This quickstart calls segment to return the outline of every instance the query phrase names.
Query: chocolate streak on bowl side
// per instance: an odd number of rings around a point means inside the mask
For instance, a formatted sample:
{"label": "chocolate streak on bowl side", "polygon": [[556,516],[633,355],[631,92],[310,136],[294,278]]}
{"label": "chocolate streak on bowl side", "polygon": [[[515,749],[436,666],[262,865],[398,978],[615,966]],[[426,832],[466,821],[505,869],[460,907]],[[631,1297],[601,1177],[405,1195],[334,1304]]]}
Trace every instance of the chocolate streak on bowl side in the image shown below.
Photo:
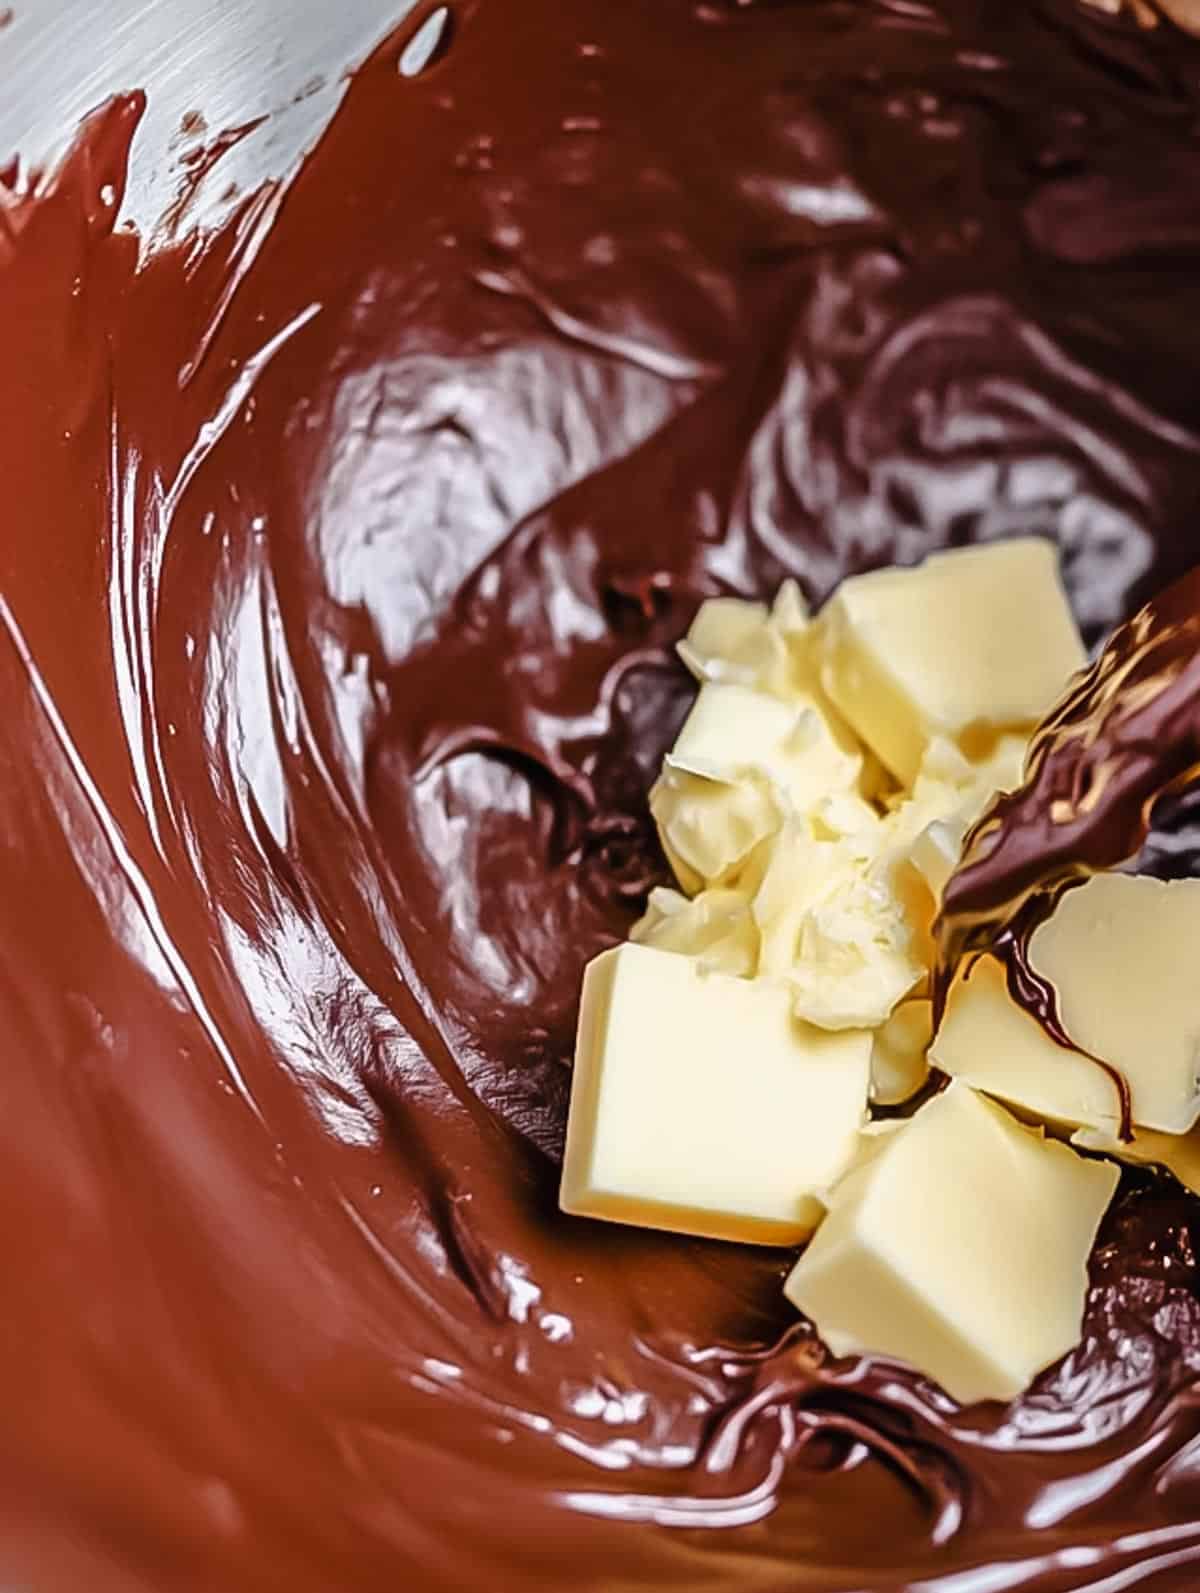
{"label": "chocolate streak on bowl side", "polygon": [[[789,1257],[567,1220],[555,1208],[577,991],[585,960],[624,934],[661,867],[644,797],[690,694],[670,649],[707,593],[769,593],[790,572],[819,600],[846,571],[1029,530],[1058,539],[1074,603],[1093,639],[1199,558],[1200,47],[1165,23],[1151,32],[1063,1],[750,4],[492,0],[456,6],[449,44],[411,80],[396,65],[419,15],[360,72],[320,145],[288,189],[255,195],[220,232],[136,259],[135,239],[113,228],[138,99],[100,112],[48,189],[0,208],[0,676],[6,709],[0,728],[0,1233],[8,1280],[0,1331],[0,1581],[52,1591],[504,1588],[814,1590],[1191,1589],[1200,1573],[1200,1320],[1193,1242],[1198,1207],[1166,1180],[1130,1174],[1096,1251],[1083,1344],[1012,1407],[960,1410],[918,1375],[880,1362],[830,1362],[779,1295]],[[1200,858],[1186,815],[1157,844],[1177,871]]]}

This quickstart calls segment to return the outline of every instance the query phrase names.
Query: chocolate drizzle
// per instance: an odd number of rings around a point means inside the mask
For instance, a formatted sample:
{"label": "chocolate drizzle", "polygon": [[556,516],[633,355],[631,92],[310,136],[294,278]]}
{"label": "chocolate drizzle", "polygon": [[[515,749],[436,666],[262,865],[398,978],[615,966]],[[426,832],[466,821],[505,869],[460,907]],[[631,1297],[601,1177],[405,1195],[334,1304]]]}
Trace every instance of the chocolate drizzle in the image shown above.
{"label": "chocolate drizzle", "polygon": [[[967,979],[979,956],[991,955],[1001,963],[1010,998],[1030,1013],[1049,1037],[1061,1048],[1077,1053],[1096,1065],[1112,1082],[1118,1103],[1118,1137],[1128,1144],[1133,1138],[1132,1098],[1128,1081],[1122,1071],[1073,1040],[1062,1020],[1056,988],[1033,965],[1029,946],[1034,933],[1051,915],[1063,893],[1048,890],[1031,898],[1013,920],[997,931],[985,950],[974,950],[967,959],[964,975]],[[939,962],[933,976],[933,1008],[935,1025],[941,1021],[955,964]]]}
{"label": "chocolate drizzle", "polygon": [[[771,594],[788,573],[818,602],[847,571],[1019,531],[1058,539],[1074,604],[1094,638],[1196,559],[1200,45],[1063,1],[804,0],[776,3],[483,0],[458,5],[440,57],[411,79],[397,69],[425,7],[359,71],[327,133],[288,187],[252,194],[222,230],[148,252],[115,223],[138,99],[101,112],[53,182],[0,199],[0,1084],[0,1240],[8,1267],[0,1362],[0,1582],[101,1593],[577,1587],[755,1592],[1189,1589],[1200,1567],[1200,1311],[1190,1198],[1133,1174],[1102,1236],[1081,1347],[1011,1408],[963,1411],[902,1367],[830,1360],[780,1297],[788,1257],[564,1220],[555,1202],[579,978],[589,956],[624,935],[661,868],[645,795],[690,694],[671,649],[708,593]],[[1200,857],[1185,831],[1176,866]]]}
{"label": "chocolate drizzle", "polygon": [[939,1020],[954,972],[963,957],[990,953],[1002,961],[1010,994],[1031,1012],[1059,1045],[1082,1052],[1112,1077],[1119,1094],[1122,1138],[1133,1136],[1128,1084],[1117,1070],[1072,1042],[1059,1017],[1055,992],[1032,966],[1028,945],[1038,926],[1049,918],[1063,893],[1099,872],[1135,860],[1147,841],[1159,803],[1185,792],[1200,772],[1200,570],[1195,568],[1115,631],[1091,667],[1081,673],[1033,738],[1023,785],[997,799],[965,840],[963,860],[948,883],[935,929],[939,959],[933,983],[935,1014]]}

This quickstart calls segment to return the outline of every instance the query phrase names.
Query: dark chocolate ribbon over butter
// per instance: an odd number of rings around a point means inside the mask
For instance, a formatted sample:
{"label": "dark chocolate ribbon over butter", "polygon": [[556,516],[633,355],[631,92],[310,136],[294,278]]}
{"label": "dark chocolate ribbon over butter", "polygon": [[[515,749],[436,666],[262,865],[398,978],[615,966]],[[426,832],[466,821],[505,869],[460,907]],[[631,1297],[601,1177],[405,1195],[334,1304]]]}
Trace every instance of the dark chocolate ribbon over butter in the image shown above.
{"label": "dark chocolate ribbon over butter", "polygon": [[[963,959],[991,953],[1003,964],[1010,993],[1061,1047],[1082,1051],[1063,1027],[1054,987],[1033,968],[1029,947],[1034,931],[1051,916],[1062,894],[1100,872],[1136,859],[1148,837],[1158,803],[1183,791],[1200,774],[1200,567],[1191,571],[1115,631],[1091,667],[1080,673],[1032,739],[1023,784],[998,797],[967,836],[962,862],[948,881],[935,929],[938,959],[933,984],[935,1022],[940,1020],[953,977]],[[1133,1137],[1129,1085],[1118,1069],[1083,1051],[1111,1077],[1120,1099],[1121,1138]]]}

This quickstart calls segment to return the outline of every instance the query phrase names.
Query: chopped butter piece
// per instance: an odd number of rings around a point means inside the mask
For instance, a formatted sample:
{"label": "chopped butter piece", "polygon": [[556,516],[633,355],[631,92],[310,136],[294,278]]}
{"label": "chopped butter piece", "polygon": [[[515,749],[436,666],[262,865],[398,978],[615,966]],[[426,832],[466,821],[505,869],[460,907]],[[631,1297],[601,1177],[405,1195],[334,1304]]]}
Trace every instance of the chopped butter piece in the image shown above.
{"label": "chopped butter piece", "polygon": [[932,956],[931,928],[945,885],[960,859],[965,835],[997,794],[1019,784],[1027,743],[1025,734],[1001,734],[980,760],[969,760],[955,744],[939,736],[927,745],[911,793],[894,801],[886,820],[896,862],[907,862],[923,883],[923,892],[901,877],[895,886],[908,902],[914,931],[927,947],[926,961]]}
{"label": "chopped butter piece", "polygon": [[984,799],[979,803],[978,811],[972,814],[972,821],[981,815],[986,804],[996,793],[1014,791],[1022,782],[1029,743],[1029,733],[1009,733],[1001,734],[986,754],[971,764],[971,788]]}
{"label": "chopped butter piece", "polygon": [[902,845],[914,841],[933,823],[943,823],[964,834],[999,792],[1009,790],[1019,783],[1028,742],[1026,735],[1006,734],[998,737],[986,756],[976,762],[966,758],[955,745],[939,735],[928,744],[910,792],[893,799],[888,819],[895,843]]}
{"label": "chopped butter piece", "polygon": [[780,813],[767,782],[760,776],[749,775],[733,781],[698,775],[675,766],[668,757],[662,774],[651,789],[649,804],[665,854],[683,890],[693,894],[707,885],[722,884],[746,859],[755,847],[779,827]]}
{"label": "chopped butter piece", "polygon": [[939,904],[947,882],[960,861],[963,843],[969,826],[966,821],[957,816],[931,821],[912,842],[909,852],[909,859],[926,884],[935,902]]}
{"label": "chopped butter piece", "polygon": [[637,943],[696,957],[704,968],[739,977],[753,977],[758,965],[759,936],[747,896],[734,889],[708,889],[690,899],[677,891],[659,887],[651,892],[646,912],[630,931],[630,939]]}
{"label": "chopped butter piece", "polygon": [[1084,1124],[1116,1130],[1119,1122],[1119,1102],[1113,1081],[1095,1063],[1077,1052],[1063,1049],[1045,1034],[1036,1020],[1008,997],[1003,967],[994,959],[985,956],[973,964],[968,977],[958,976],[951,988],[944,1017],[930,1050],[930,1062],[950,1074],[1050,1124],[1070,1126]]}
{"label": "chopped butter piece", "polygon": [[844,581],[819,616],[821,682],[836,708],[905,787],[914,783],[928,742],[939,735],[961,744],[966,737],[1034,725],[1062,692],[1071,674],[1085,663],[1085,653],[1061,585],[1054,548],[1042,539],[1021,538],[933,556],[915,568],[880,570]]}
{"label": "chopped butter piece", "polygon": [[1112,1165],[1088,1160],[1020,1124],[1001,1108],[962,1084],[954,1084],[881,1142],[830,1192],[828,1216],[787,1280],[784,1292],[815,1324],[833,1354],[873,1353],[905,1361],[939,1382],[958,1402],[1012,1398],[1078,1341],[1087,1280],[1086,1263],[1099,1223],[1120,1176]]}
{"label": "chopped butter piece", "polygon": [[955,744],[940,736],[934,738],[926,748],[912,790],[912,804],[924,808],[937,818],[959,815],[969,824],[977,820],[997,793],[1011,790],[1020,783],[1029,739],[1027,733],[1004,732],[996,738],[978,758],[967,758]]}
{"label": "chopped butter piece", "polygon": [[788,700],[813,688],[816,674],[809,644],[810,621],[803,597],[795,581],[784,581],[770,610],[764,604],[731,597],[713,598],[701,604],[686,638],[678,646],[679,656],[698,681],[739,683]]}
{"label": "chopped butter piece", "polygon": [[1182,1185],[1196,1194],[1200,1194],[1200,1131],[1195,1130],[1185,1135],[1171,1135],[1151,1130],[1137,1130],[1131,1143],[1122,1143],[1117,1136],[1101,1130],[1081,1128],[1072,1135],[1071,1143],[1082,1149],[1103,1153],[1121,1161],[1141,1166],[1160,1166],[1170,1172]]}
{"label": "chopped butter piece", "polygon": [[[1120,1071],[1130,1086],[1135,1123],[1177,1135],[1192,1129],[1200,1112],[1200,982],[1196,978],[1194,949],[1200,937],[1200,880],[1164,882],[1146,877],[1102,873],[1064,896],[1052,918],[1035,932],[1028,947],[1031,964],[1057,991],[1059,1012],[1066,1033],[1082,1048]],[[1119,1099],[1113,1082],[1091,1059],[1058,1046],[1025,1011],[1009,1000],[1000,967],[987,957],[952,988],[944,1021],[932,1049],[933,1060],[945,1071],[1050,1121],[1111,1131],[1119,1124]]]}
{"label": "chopped butter piece", "polygon": [[787,578],[780,584],[771,607],[771,622],[781,635],[789,639],[807,639],[811,629],[811,621],[809,609],[800,587],[795,579]]}
{"label": "chopped butter piece", "polygon": [[852,854],[865,861],[879,854],[884,837],[879,813],[866,799],[852,792],[835,792],[812,806],[807,813],[814,834],[823,839],[849,842]]}
{"label": "chopped butter piece", "polygon": [[773,675],[780,662],[786,663],[785,652],[769,628],[769,612],[766,604],[730,597],[708,599],[700,605],[685,639],[678,644],[677,651],[688,669],[700,682],[733,681],[749,686],[760,685],[764,662],[768,673]]}
{"label": "chopped butter piece", "polygon": [[833,792],[854,789],[861,769],[861,756],[847,735],[825,715],[815,700],[786,703],[770,695],[738,685],[708,683],[702,687],[669,756],[674,766],[703,776],[731,780],[748,771],[768,777],[797,810],[802,810]]}
{"label": "chopped butter piece", "polygon": [[597,956],[585,971],[560,1204],[566,1212],[710,1237],[773,1244],[796,1243],[810,1234],[823,1214],[819,1196],[851,1162],[866,1113],[871,1041],[866,1033],[828,1035],[795,1021],[786,990],[768,983],[703,972],[694,959],[643,945],[625,944]]}
{"label": "chopped butter piece", "polygon": [[855,792],[862,757],[844,730],[825,714],[815,698],[796,697],[791,703],[739,684],[713,683],[703,685],[649,798],[666,855],[684,889],[693,894],[704,885],[724,885],[758,843],[777,829],[782,812],[818,807],[844,793],[866,806]]}
{"label": "chopped butter piece", "polygon": [[950,794],[968,788],[974,783],[976,776],[972,762],[955,742],[937,734],[925,745],[916,777],[913,783],[914,794],[919,794],[923,786],[928,786],[938,793]]}
{"label": "chopped butter piece", "polygon": [[872,1075],[871,1099],[880,1105],[896,1105],[908,1100],[920,1090],[928,1078],[929,1069],[927,1054],[932,1037],[932,1003],[925,998],[903,1002],[876,1031],[873,1038],[871,1071]]}

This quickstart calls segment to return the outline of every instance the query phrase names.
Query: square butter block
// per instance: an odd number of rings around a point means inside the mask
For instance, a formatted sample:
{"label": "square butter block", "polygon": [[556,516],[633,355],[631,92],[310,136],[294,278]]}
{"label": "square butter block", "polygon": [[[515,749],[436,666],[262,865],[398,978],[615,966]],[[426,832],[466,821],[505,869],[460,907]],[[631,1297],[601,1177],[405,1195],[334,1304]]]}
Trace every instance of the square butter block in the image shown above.
{"label": "square butter block", "polygon": [[819,1195],[849,1166],[865,1116],[872,1040],[867,1032],[824,1033],[794,1019],[786,988],[702,970],[692,958],[630,942],[594,958],[585,972],[560,1203],[570,1213],[708,1237],[771,1244],[792,1244],[810,1235],[823,1213]]}
{"label": "square butter block", "polygon": [[842,716],[905,787],[914,783],[926,745],[937,735],[958,741],[970,732],[991,733],[1034,724],[1051,707],[1086,656],[1062,587],[1054,548],[1042,539],[1022,538],[933,556],[917,567],[880,570],[844,581],[819,616],[822,685]]}
{"label": "square butter block", "polygon": [[1086,1264],[1100,1220],[1120,1177],[1112,1164],[1085,1160],[1069,1148],[1019,1124],[1006,1110],[957,1082],[878,1143],[832,1191],[829,1215],[784,1285],[789,1299],[810,1318],[835,1355],[873,1353],[906,1362],[936,1380],[959,1402],[1012,1398],[1079,1340],[1087,1279]]}

